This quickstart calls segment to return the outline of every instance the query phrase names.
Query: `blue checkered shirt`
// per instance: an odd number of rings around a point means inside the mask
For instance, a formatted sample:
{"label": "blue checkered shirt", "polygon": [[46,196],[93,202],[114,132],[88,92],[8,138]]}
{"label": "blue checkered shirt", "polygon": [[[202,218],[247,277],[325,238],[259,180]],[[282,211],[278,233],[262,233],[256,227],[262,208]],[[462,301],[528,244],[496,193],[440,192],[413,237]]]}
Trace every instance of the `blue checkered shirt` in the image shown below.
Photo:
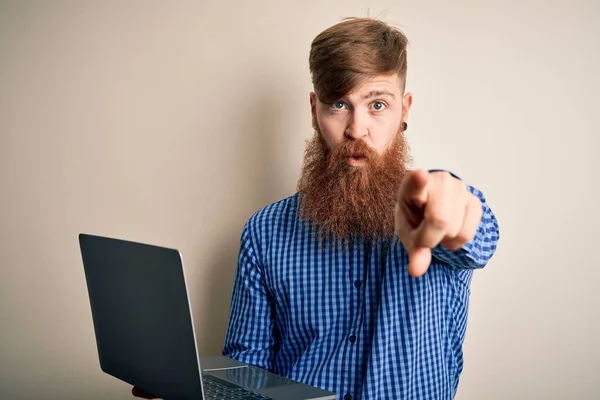
{"label": "blue checkered shirt", "polygon": [[452,399],[455,395],[463,365],[462,345],[465,335],[472,270],[484,267],[494,254],[499,236],[498,223],[480,190],[467,186],[483,203],[483,216],[474,239],[455,252],[440,246],[434,249],[432,263],[427,273],[418,279],[407,274],[408,255],[399,240],[373,242],[364,241],[346,250],[334,246],[325,252],[298,214],[298,193],[255,212],[244,227],[233,291],[230,319],[223,349],[224,355],[292,379],[337,393],[339,399],[381,400],[386,399]]}

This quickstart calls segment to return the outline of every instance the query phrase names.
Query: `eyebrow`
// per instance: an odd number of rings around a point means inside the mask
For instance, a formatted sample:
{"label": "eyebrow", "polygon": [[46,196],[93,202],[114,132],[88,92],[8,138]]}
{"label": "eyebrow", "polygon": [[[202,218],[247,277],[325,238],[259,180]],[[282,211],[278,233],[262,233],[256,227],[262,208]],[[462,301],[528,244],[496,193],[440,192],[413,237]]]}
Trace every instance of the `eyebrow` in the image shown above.
{"label": "eyebrow", "polygon": [[395,100],[395,95],[392,93],[386,90],[376,90],[370,92],[362,98],[365,99],[366,99],[378,96],[388,96]]}

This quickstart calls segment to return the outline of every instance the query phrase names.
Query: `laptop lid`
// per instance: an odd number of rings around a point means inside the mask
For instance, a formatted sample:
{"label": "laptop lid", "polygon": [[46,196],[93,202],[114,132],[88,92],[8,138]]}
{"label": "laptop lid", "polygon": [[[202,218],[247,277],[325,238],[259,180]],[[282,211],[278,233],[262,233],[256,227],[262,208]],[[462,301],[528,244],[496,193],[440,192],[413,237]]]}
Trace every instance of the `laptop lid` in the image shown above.
{"label": "laptop lid", "polygon": [[190,306],[181,254],[174,249],[87,234],[79,234],[79,241],[87,285],[101,369],[106,373],[161,398],[172,399],[202,399],[202,381]]}

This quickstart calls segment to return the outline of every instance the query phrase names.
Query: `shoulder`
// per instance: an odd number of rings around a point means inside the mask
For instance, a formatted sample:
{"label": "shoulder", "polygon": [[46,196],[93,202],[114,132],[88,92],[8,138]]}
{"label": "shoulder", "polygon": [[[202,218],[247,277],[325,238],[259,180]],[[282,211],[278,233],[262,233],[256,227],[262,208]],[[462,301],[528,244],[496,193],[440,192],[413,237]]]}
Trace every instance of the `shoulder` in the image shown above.
{"label": "shoulder", "polygon": [[268,205],[258,210],[250,217],[246,223],[247,227],[252,230],[260,230],[272,228],[274,224],[280,223],[283,220],[295,219],[298,214],[298,195],[296,192],[295,194]]}
{"label": "shoulder", "polygon": [[293,193],[295,194],[263,207],[251,215],[244,225],[244,238],[251,241],[256,246],[260,246],[270,242],[272,237],[280,237],[282,232],[287,231],[295,227],[298,222],[298,193]]}

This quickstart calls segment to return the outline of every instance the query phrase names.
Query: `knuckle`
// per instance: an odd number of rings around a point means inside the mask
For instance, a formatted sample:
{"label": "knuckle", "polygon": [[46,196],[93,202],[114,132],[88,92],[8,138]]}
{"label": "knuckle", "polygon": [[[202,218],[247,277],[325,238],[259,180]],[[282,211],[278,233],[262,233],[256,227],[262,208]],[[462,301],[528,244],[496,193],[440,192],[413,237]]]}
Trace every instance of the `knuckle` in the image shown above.
{"label": "knuckle", "polygon": [[452,240],[446,241],[442,243],[445,247],[449,249],[454,251],[459,249],[464,245],[459,241],[454,239]]}
{"label": "knuckle", "polygon": [[455,240],[461,244],[461,246],[464,245],[470,241],[474,236],[470,231],[464,228],[460,230],[456,236]]}
{"label": "knuckle", "polygon": [[461,237],[462,229],[460,226],[456,226],[451,228],[450,227],[447,231],[447,235],[450,237],[451,237],[456,240],[461,240]]}
{"label": "knuckle", "polygon": [[429,218],[429,226],[434,229],[439,230],[446,230],[449,226],[449,220],[446,218],[442,216],[436,215],[434,215]]}
{"label": "knuckle", "polygon": [[449,172],[445,171],[439,175],[440,180],[446,185],[447,185],[453,182],[454,180],[454,179]]}

